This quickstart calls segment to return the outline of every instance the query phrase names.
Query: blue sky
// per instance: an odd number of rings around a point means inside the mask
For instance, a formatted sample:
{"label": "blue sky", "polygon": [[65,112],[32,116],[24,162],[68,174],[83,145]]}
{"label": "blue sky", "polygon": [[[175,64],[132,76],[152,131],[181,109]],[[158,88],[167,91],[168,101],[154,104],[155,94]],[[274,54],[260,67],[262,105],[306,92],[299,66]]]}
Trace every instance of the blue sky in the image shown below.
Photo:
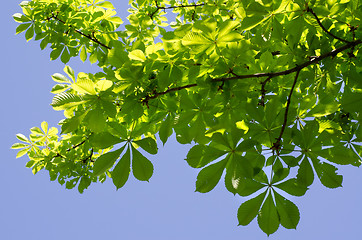
{"label": "blue sky", "polygon": [[[155,167],[155,172],[149,183],[139,182],[132,177],[122,189],[116,191],[111,181],[101,184],[93,184],[83,195],[74,190],[67,190],[55,182],[50,182],[47,172],[41,172],[34,176],[30,169],[25,168],[26,157],[15,159],[16,152],[9,147],[16,141],[15,133],[29,134],[29,129],[34,126],[39,126],[42,121],[47,121],[54,127],[63,117],[62,113],[54,111],[50,105],[53,95],[49,92],[53,84],[50,76],[54,73],[61,72],[65,65],[58,61],[49,61],[49,49],[41,51],[38,42],[26,42],[23,34],[15,36],[16,23],[12,19],[12,14],[21,11],[17,1],[3,1],[0,11],[1,42],[1,79],[3,83],[0,98],[1,108],[0,129],[1,137],[0,184],[2,192],[0,198],[0,239],[8,240],[89,239],[171,239],[175,240],[194,239],[236,239],[259,240],[264,239],[277,240],[325,239],[334,240],[345,239],[354,240],[361,239],[362,199],[362,170],[351,167],[343,167],[340,171],[344,176],[343,188],[331,190],[325,188],[317,181],[304,197],[291,199],[301,210],[301,220],[296,230],[286,230],[282,228],[268,238],[258,227],[255,219],[248,227],[238,227],[236,215],[238,207],[245,199],[233,195],[225,190],[222,181],[211,193],[203,194],[194,192],[196,178],[198,171],[190,168],[184,159],[190,146],[178,144],[172,137],[165,147],[160,147],[159,154],[151,157]],[[97,70],[97,66],[74,59],[69,64],[75,71],[93,72]],[[115,1],[120,16],[125,19],[127,1]]]}

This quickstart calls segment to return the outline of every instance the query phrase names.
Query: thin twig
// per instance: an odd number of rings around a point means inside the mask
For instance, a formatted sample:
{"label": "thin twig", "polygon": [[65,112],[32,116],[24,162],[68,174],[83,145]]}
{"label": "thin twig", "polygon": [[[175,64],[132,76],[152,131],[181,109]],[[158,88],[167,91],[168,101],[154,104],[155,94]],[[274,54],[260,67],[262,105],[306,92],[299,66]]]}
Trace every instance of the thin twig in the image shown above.
{"label": "thin twig", "polygon": [[149,15],[151,19],[152,19],[155,14],[160,10],[174,9],[178,8],[182,8],[197,7],[206,5],[205,3],[199,4],[195,4],[181,5],[165,7],[162,7],[158,6],[158,4],[157,0],[155,0],[156,5],[157,9],[153,12],[150,14]]}
{"label": "thin twig", "polygon": [[[110,50],[111,48],[108,46],[102,43],[97,39],[95,37],[88,34],[84,34],[84,33],[77,29],[72,29],[76,32],[83,36],[100,45]],[[65,21],[61,20],[56,14],[55,16],[53,12],[52,14],[52,18],[56,19],[57,20],[62,23],[62,24],[67,25]]]}
{"label": "thin twig", "polygon": [[217,82],[235,80],[251,78],[258,78],[267,77],[274,78],[272,77],[287,75],[291,73],[299,71],[304,68],[317,63],[326,58],[335,56],[339,53],[351,48],[362,43],[362,40],[355,40],[355,41],[347,43],[347,44],[343,46],[326,53],[319,56],[314,57],[307,61],[290,69],[278,72],[262,73],[258,73],[246,75],[238,75],[238,76],[218,78],[212,79],[212,82]]}
{"label": "thin twig", "polygon": [[339,40],[345,43],[351,43],[350,41],[343,39],[335,35],[326,29],[323,25],[320,20],[317,16],[315,12],[310,8],[308,6],[307,11],[308,12],[310,12],[314,17],[319,25],[323,30],[324,31],[328,34],[334,38]]}
{"label": "thin twig", "polygon": [[273,145],[271,149],[276,151],[277,155],[279,155],[280,147],[281,147],[281,143],[280,143],[286,127],[288,118],[288,114],[291,101],[292,94],[293,94],[296,83],[300,72],[300,70],[299,69],[296,73],[296,75],[287,100],[286,111],[285,109],[284,120],[282,126],[281,131],[278,138],[277,138],[275,143],[273,143]]}

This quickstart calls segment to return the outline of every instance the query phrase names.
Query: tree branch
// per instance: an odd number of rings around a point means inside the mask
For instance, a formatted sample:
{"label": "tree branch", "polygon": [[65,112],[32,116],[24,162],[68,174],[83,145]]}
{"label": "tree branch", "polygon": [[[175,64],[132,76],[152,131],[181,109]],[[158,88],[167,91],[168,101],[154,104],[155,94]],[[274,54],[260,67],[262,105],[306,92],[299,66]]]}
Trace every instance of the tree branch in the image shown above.
{"label": "tree branch", "polygon": [[151,19],[152,19],[155,14],[160,10],[174,9],[179,8],[180,8],[197,7],[206,5],[205,3],[199,4],[195,4],[181,5],[165,7],[162,7],[158,6],[158,4],[157,0],[155,0],[155,2],[157,9],[153,12],[150,14],[149,15]]}
{"label": "tree branch", "polygon": [[290,69],[278,72],[262,73],[251,74],[245,75],[239,75],[231,77],[221,78],[216,78],[211,81],[213,82],[217,82],[235,80],[251,78],[256,78],[269,77],[271,78],[279,76],[288,75],[288,74],[302,70],[302,69],[315,64],[326,58],[335,56],[339,53],[351,48],[362,43],[362,40],[356,40],[352,42],[349,42],[345,45],[343,46],[326,53],[319,56],[314,57],[310,60],[305,62]]}
{"label": "tree branch", "polygon": [[[343,51],[354,47],[362,43],[362,40],[354,40],[356,41],[350,42],[343,46],[326,53],[319,56],[313,57],[312,59],[294,67],[293,68],[278,72],[262,73],[251,74],[245,75],[236,75],[235,73],[233,77],[216,78],[211,80],[213,82],[222,82],[226,81],[243,79],[254,78],[258,78],[267,77],[268,82],[271,78],[279,76],[287,75],[292,73],[297,72],[311,65],[317,64],[317,63],[326,58],[335,56],[339,53]],[[157,98],[159,96],[164,95],[168,93],[184,89],[199,86],[195,82],[194,84],[190,84],[183,86],[173,88],[169,88],[169,89],[163,92],[153,93],[152,95],[148,95],[141,101],[144,103],[148,103],[149,100]]]}
{"label": "tree branch", "polygon": [[[97,39],[95,37],[88,34],[84,34],[84,33],[77,29],[72,29],[76,32],[83,36],[100,45],[110,50],[111,48],[108,46],[102,43]],[[51,18],[53,18],[57,20],[63,24],[67,26],[66,22],[62,20],[56,15],[55,16],[53,12],[52,15],[48,20]]]}
{"label": "tree branch", "polygon": [[278,138],[277,138],[275,143],[273,143],[272,150],[277,152],[277,155],[279,155],[279,153],[281,146],[281,140],[287,124],[289,108],[290,107],[291,99],[298,77],[301,70],[296,71],[296,75],[287,100],[286,111],[285,109],[284,120],[282,126],[281,131]]}
{"label": "tree branch", "polygon": [[307,12],[310,12],[314,17],[319,25],[323,30],[324,31],[328,34],[334,38],[339,40],[345,43],[351,43],[351,42],[341,38],[333,34],[324,27],[320,20],[315,13],[311,8],[307,7]]}

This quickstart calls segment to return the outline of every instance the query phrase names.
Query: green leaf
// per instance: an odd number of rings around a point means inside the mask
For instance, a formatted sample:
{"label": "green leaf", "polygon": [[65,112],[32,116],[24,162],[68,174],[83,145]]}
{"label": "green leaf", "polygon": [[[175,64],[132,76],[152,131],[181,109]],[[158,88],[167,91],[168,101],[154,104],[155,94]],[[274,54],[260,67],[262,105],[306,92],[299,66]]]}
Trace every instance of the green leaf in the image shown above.
{"label": "green leaf", "polygon": [[120,42],[114,42],[116,43],[110,51],[108,51],[108,60],[112,66],[113,65],[115,67],[120,68],[123,66],[124,62],[128,61],[128,54],[125,52],[124,47]]}
{"label": "green leaf", "polygon": [[300,219],[300,214],[298,208],[294,203],[283,197],[281,195],[274,191],[274,196],[275,198],[277,211],[279,215],[281,225],[287,229],[296,229]]}
{"label": "green leaf", "polygon": [[327,163],[322,163],[317,159],[312,158],[314,168],[320,180],[323,185],[329,188],[335,188],[342,187],[343,177],[343,176],[336,174],[337,168]]}
{"label": "green leaf", "polygon": [[144,55],[143,51],[142,51],[138,49],[131,51],[128,56],[129,56],[130,59],[133,60],[144,62],[146,60],[146,56]]}
{"label": "green leaf", "polygon": [[12,149],[19,149],[27,147],[29,147],[29,144],[20,143],[16,143],[12,145],[11,148]]}
{"label": "green leaf", "polygon": [[28,29],[31,24],[32,23],[28,23],[24,24],[20,24],[16,29],[16,34],[18,34]]}
{"label": "green leaf", "polygon": [[123,155],[121,159],[117,164],[111,174],[112,180],[117,189],[117,190],[125,185],[129,177],[130,171],[131,170],[130,167],[131,164],[130,159],[130,151],[128,147],[127,150],[125,154]]}
{"label": "green leaf", "polygon": [[238,210],[237,216],[239,224],[245,226],[249,224],[257,215],[265,197],[266,193],[265,191],[256,197],[251,199],[243,203],[242,203]]}
{"label": "green leaf", "polygon": [[114,16],[113,17],[107,18],[107,20],[115,24],[122,24],[123,22],[123,21],[120,17]]}
{"label": "green leaf", "polygon": [[64,48],[64,45],[59,45],[61,46],[56,46],[58,47],[54,48],[50,54],[50,59],[53,60],[57,59],[60,55],[62,52]]}
{"label": "green leaf", "polygon": [[157,154],[158,150],[156,141],[152,138],[150,137],[146,137],[148,138],[140,139],[142,140],[132,141],[135,143],[139,146],[144,150],[151,154]]}
{"label": "green leaf", "polygon": [[172,117],[169,115],[168,114],[165,120],[161,122],[161,125],[159,131],[159,135],[160,139],[163,143],[164,146],[167,141],[167,139],[171,136],[173,131],[172,128],[172,122],[173,124]]}
{"label": "green leaf", "polygon": [[71,83],[71,81],[65,76],[59,73],[56,73],[52,75],[52,79],[56,82],[61,83]]}
{"label": "green leaf", "polygon": [[197,177],[196,186],[196,191],[203,193],[209,192],[210,191],[216,186],[220,179],[226,166],[228,158],[223,160],[216,163],[206,167],[200,171]]}
{"label": "green leaf", "polygon": [[119,138],[114,136],[108,132],[102,132],[100,133],[92,134],[89,139],[91,146],[98,148],[103,149],[107,148],[123,141]]}
{"label": "green leaf", "polygon": [[119,158],[120,155],[123,151],[126,145],[121,148],[115,151],[105,153],[98,158],[96,160],[93,167],[93,172],[94,176],[98,176],[104,173],[105,172],[114,165],[115,161]]}
{"label": "green leaf", "polygon": [[25,34],[25,37],[27,41],[31,40],[33,38],[34,34],[34,25],[33,25],[29,27]]}
{"label": "green leaf", "polygon": [[354,153],[352,149],[344,147],[343,145],[338,145],[331,148],[321,149],[323,150],[318,151],[314,151],[312,152],[320,156],[333,163],[339,164],[342,165],[355,164],[359,161],[358,156]]}
{"label": "green leaf", "polygon": [[105,2],[98,3],[97,6],[100,7],[111,9],[114,9],[114,7],[112,3],[108,1],[103,1]]}
{"label": "green leaf", "polygon": [[104,128],[106,124],[106,120],[102,110],[102,109],[98,107],[94,109],[90,111],[89,111],[85,118],[85,120],[88,124],[87,127],[94,132],[99,133],[104,131]]}
{"label": "green leaf", "polygon": [[241,180],[240,181],[237,189],[237,193],[241,196],[249,196],[254,193],[266,186],[266,185],[254,180],[246,178],[245,178]]}
{"label": "green leaf", "polygon": [[23,142],[31,143],[30,142],[30,141],[25,135],[18,133],[20,134],[16,134],[17,139]]}
{"label": "green leaf", "polygon": [[29,145],[29,147],[19,150],[16,156],[16,158],[19,158],[26,154],[30,151],[31,147]]}
{"label": "green leaf", "polygon": [[275,207],[273,199],[271,195],[272,194],[269,194],[264,203],[258,215],[258,224],[261,230],[267,234],[268,236],[278,230],[280,222],[279,217],[276,206]]}
{"label": "green leaf", "polygon": [[292,179],[288,179],[288,180],[275,185],[274,186],[282,190],[291,195],[296,196],[303,196],[306,192],[309,189],[304,185],[298,184],[298,183],[297,179],[293,178]]}
{"label": "green leaf", "polygon": [[196,168],[200,168],[215,160],[225,154],[226,154],[226,152],[218,150],[218,149],[208,146],[200,145],[196,145],[190,149],[187,155],[187,156],[186,160],[191,167]]}
{"label": "green leaf", "polygon": [[98,81],[95,85],[95,87],[99,92],[108,90],[108,89],[112,87],[113,83],[112,81],[108,80],[102,80]]}
{"label": "green leaf", "polygon": [[70,58],[70,54],[67,47],[65,47],[61,55],[61,60],[64,64],[69,62]]}
{"label": "green leaf", "polygon": [[88,79],[87,79],[81,78],[83,79],[79,79],[76,83],[74,83],[70,86],[76,91],[79,93],[83,94],[96,95],[95,86],[96,86],[92,80]]}
{"label": "green leaf", "polygon": [[69,89],[70,86],[66,84],[57,84],[51,89],[51,93],[56,94],[66,91],[68,89]]}
{"label": "green leaf", "polygon": [[87,54],[86,47],[82,47],[80,51],[80,59],[83,61],[81,62],[85,62],[87,58]]}
{"label": "green leaf", "polygon": [[13,17],[16,22],[21,23],[28,22],[32,19],[30,19],[26,16],[20,13],[17,13],[13,14]]}
{"label": "green leaf", "polygon": [[209,40],[201,34],[196,32],[188,32],[182,39],[182,44],[186,46],[195,45],[202,45],[207,44],[205,45],[211,44],[211,41]]}
{"label": "green leaf", "polygon": [[141,181],[149,181],[153,174],[153,164],[145,157],[138,151],[132,146],[132,168],[133,174],[135,177],[137,179]]}
{"label": "green leaf", "polygon": [[86,102],[84,99],[79,96],[67,92],[64,92],[57,94],[53,99],[51,104],[49,104],[56,110],[64,110],[78,105],[82,104]]}
{"label": "green leaf", "polygon": [[362,104],[362,92],[352,92],[346,88],[344,95],[342,99],[342,107],[345,111],[349,112],[353,112],[360,111],[360,107]]}
{"label": "green leaf", "polygon": [[298,170],[297,179],[298,185],[300,185],[306,187],[310,186],[313,183],[314,179],[314,174],[313,169],[307,158],[305,157],[302,161]]}
{"label": "green leaf", "polygon": [[70,67],[70,66],[66,65],[63,70],[74,82],[75,80],[74,70]]}

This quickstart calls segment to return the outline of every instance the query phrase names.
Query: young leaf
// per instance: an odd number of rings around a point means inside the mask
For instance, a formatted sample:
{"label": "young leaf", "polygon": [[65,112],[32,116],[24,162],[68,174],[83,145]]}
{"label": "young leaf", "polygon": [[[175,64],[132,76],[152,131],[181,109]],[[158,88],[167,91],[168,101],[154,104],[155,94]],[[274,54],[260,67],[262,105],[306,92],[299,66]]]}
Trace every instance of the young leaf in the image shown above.
{"label": "young leaf", "polygon": [[206,167],[200,171],[197,177],[196,186],[196,191],[203,193],[209,192],[210,191],[216,186],[220,179],[226,166],[228,158],[225,159],[220,161],[216,163]]}
{"label": "young leaf", "polygon": [[121,148],[115,151],[105,153],[98,158],[97,158],[94,164],[93,171],[94,176],[98,176],[102,174],[114,165],[115,161],[119,158],[120,155],[123,151],[126,145]]}
{"label": "young leaf", "polygon": [[133,174],[135,177],[137,179],[141,181],[149,181],[153,174],[153,164],[145,157],[138,151],[132,146],[132,168]]}

